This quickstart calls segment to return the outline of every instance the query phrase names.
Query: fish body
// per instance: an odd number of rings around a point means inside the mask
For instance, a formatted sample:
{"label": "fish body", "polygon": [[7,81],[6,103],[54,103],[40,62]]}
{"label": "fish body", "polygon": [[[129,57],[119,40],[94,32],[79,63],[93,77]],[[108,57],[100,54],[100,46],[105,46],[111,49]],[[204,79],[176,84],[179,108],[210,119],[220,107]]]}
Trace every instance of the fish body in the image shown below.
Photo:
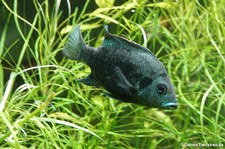
{"label": "fish body", "polygon": [[80,31],[80,27],[79,25],[70,33],[68,40],[63,49],[63,53],[70,59],[71,59],[86,63],[91,69],[91,73],[85,78],[79,81],[90,86],[101,86],[108,91],[107,95],[114,98],[125,102],[134,103],[150,107],[165,109],[176,109],[178,105],[174,89],[170,81],[166,70],[161,62],[156,58],[152,52],[138,44],[127,40],[121,37],[113,35],[107,31],[103,43],[100,47],[96,48],[91,47],[85,44]]}

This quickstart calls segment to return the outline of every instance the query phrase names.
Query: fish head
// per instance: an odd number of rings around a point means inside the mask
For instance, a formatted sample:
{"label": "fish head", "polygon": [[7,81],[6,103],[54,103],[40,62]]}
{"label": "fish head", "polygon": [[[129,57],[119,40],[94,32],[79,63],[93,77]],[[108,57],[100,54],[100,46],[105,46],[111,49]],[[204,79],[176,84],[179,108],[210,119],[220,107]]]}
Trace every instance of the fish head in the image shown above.
{"label": "fish head", "polygon": [[[178,107],[178,103],[174,89],[166,73],[165,75],[160,75],[156,77],[153,79],[146,79],[146,77],[144,81],[145,82],[140,81],[139,88],[139,94],[142,99],[140,99],[146,103],[143,103],[148,105],[146,106],[153,107],[163,109],[175,109]],[[143,87],[142,88],[144,82],[145,84],[147,84]]]}

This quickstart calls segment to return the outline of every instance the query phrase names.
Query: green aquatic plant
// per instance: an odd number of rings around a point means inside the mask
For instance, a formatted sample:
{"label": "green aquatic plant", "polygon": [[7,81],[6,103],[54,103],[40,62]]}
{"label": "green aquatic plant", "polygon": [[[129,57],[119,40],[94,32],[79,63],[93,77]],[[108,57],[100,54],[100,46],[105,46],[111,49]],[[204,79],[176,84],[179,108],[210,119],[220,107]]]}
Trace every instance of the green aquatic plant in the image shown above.
{"label": "green aquatic plant", "polygon": [[[6,147],[23,148],[27,147],[34,148],[149,148],[194,148],[194,146],[225,146],[225,99],[225,53],[223,49],[225,33],[224,21],[225,9],[224,0],[220,1],[173,1],[169,0],[164,2],[150,2],[146,0],[131,0],[124,2],[113,1],[115,3],[105,4],[89,0],[79,6],[77,1],[36,1],[24,2],[23,6],[18,0],[10,1],[2,0],[0,4],[1,9],[0,46],[0,147]],[[152,109],[137,105],[116,101],[101,94],[101,90],[78,83],[78,79],[83,78],[89,74],[90,70],[85,64],[67,60],[63,55],[61,50],[66,42],[68,34],[76,24],[81,24],[84,39],[89,46],[98,47],[102,43],[104,35],[103,25],[108,24],[112,33],[123,36],[142,45],[146,45],[162,62],[165,66],[172,82],[173,82],[179,103],[179,108],[173,111]],[[146,32],[146,37],[142,35]]]}

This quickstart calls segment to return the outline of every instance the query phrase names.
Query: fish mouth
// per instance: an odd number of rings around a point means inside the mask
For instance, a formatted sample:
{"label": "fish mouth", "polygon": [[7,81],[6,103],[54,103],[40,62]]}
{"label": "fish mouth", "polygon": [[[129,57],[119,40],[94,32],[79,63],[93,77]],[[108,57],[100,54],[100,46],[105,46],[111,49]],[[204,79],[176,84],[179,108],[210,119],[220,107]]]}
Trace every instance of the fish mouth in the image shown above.
{"label": "fish mouth", "polygon": [[165,109],[171,109],[172,110],[177,109],[178,105],[178,103],[176,102],[169,102],[165,103],[162,103],[162,107]]}

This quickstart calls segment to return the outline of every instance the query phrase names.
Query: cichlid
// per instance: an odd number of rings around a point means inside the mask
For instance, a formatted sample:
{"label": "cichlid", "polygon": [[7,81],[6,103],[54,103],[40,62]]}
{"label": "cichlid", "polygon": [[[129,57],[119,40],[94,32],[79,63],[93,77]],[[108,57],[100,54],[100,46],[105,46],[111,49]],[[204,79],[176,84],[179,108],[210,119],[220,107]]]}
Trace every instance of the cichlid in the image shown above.
{"label": "cichlid", "polygon": [[106,93],[111,97],[126,102],[133,103],[150,107],[165,109],[177,109],[178,104],[174,90],[165,68],[163,65],[150,50],[147,49],[138,44],[127,40],[121,37],[113,35],[106,30],[106,34],[103,43],[100,47],[96,48],[91,47],[86,45],[81,34],[80,30],[80,26],[78,24],[69,36],[68,40],[63,49],[64,55],[71,59],[86,63],[91,69],[91,73],[86,78],[79,80],[81,82],[87,85],[97,87],[101,86],[106,89],[110,93]]}

